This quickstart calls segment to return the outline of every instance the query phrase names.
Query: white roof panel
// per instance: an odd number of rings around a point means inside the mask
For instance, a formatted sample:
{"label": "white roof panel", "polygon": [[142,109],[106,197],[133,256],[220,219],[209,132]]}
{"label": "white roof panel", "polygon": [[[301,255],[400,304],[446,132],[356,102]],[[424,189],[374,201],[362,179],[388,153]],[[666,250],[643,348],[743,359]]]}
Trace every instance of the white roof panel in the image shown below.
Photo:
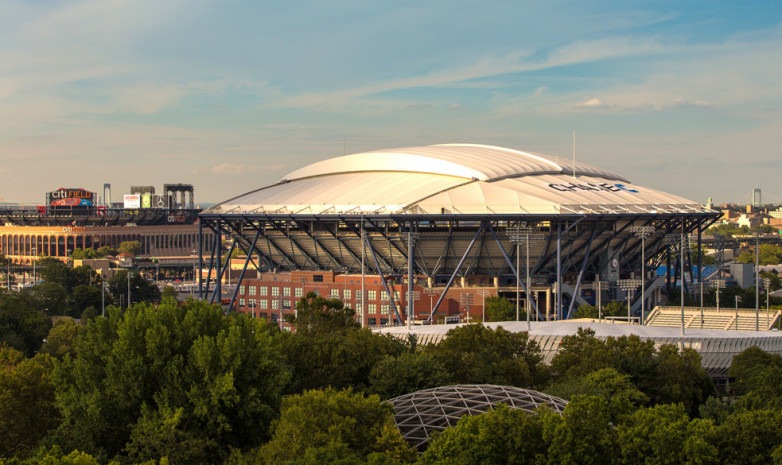
{"label": "white roof panel", "polygon": [[632,184],[615,174],[586,164],[576,163],[576,175],[554,157],[491,146],[460,144],[449,144],[371,152],[344,156],[318,162],[293,172],[280,183],[245,194],[211,208],[209,213],[351,213],[484,214],[489,213],[524,214],[658,212],[668,211],[683,212],[705,211],[698,203],[677,196]]}

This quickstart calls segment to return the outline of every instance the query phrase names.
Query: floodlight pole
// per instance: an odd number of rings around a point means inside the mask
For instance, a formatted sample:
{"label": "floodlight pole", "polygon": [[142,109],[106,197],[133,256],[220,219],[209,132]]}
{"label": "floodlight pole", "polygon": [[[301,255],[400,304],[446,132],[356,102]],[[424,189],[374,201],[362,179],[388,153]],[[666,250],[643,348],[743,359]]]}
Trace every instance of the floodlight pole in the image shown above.
{"label": "floodlight pole", "polygon": [[365,296],[366,298],[365,287],[365,266],[366,248],[366,244],[364,224],[364,219],[362,215],[361,222],[361,241],[362,245],[361,268],[361,309],[360,313],[361,323],[361,327],[363,328],[367,325],[365,324],[366,318],[366,303]]}
{"label": "floodlight pole", "polygon": [[759,236],[756,230],[756,237],[755,260],[755,305],[756,321],[756,325],[755,332],[759,331]]}
{"label": "floodlight pole", "polygon": [[631,228],[631,230],[636,236],[641,238],[642,251],[641,274],[641,324],[645,324],[645,303],[646,299],[645,294],[646,269],[645,254],[645,238],[655,232],[655,228],[652,226],[636,226]]}
{"label": "floodlight pole", "polygon": [[682,220],[681,231],[680,261],[681,275],[680,299],[681,305],[681,334],[684,335],[685,334],[684,299],[684,286],[685,282],[684,267],[684,249],[685,245],[684,232],[684,220]]}

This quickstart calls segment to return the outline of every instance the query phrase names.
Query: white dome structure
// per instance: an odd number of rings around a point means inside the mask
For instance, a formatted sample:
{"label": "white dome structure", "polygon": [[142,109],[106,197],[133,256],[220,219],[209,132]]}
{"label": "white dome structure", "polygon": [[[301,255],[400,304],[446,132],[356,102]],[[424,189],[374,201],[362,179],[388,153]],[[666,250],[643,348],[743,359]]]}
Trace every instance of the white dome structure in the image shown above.
{"label": "white dome structure", "polygon": [[628,212],[705,211],[698,203],[653,189],[634,185],[618,174],[583,163],[571,164],[551,156],[493,146],[469,144],[445,144],[384,150],[342,156],[314,163],[288,174],[279,183],[233,198],[210,209],[209,213],[414,214],[558,214]]}
{"label": "white dome structure", "polygon": [[[218,246],[227,234],[233,238],[230,253],[237,247],[243,250],[258,271],[331,272],[349,275],[377,274],[387,295],[439,294],[426,313],[417,315],[405,301],[385,298],[380,308],[388,306],[394,321],[430,320],[441,307],[470,309],[470,297],[459,303],[445,297],[451,288],[491,287],[495,293],[507,293],[519,286],[526,293],[524,299],[541,318],[565,319],[586,302],[582,290],[596,281],[610,281],[613,293],[622,278],[637,282],[642,270],[665,259],[672,247],[688,250],[669,241],[671,234],[683,238],[704,231],[720,214],[680,196],[633,184],[619,174],[598,167],[531,152],[478,144],[446,144],[373,151],[330,158],[295,170],[275,184],[226,200],[200,214],[200,228],[211,230],[213,243]],[[639,313],[639,292],[634,292],[633,314]],[[529,272],[520,280],[522,253]],[[222,291],[218,280],[213,300],[220,298]],[[398,283],[406,282],[407,290],[401,293]],[[209,263],[221,263],[221,256],[214,256]],[[235,290],[228,306],[235,304],[237,294]],[[518,303],[522,298],[511,292]]]}

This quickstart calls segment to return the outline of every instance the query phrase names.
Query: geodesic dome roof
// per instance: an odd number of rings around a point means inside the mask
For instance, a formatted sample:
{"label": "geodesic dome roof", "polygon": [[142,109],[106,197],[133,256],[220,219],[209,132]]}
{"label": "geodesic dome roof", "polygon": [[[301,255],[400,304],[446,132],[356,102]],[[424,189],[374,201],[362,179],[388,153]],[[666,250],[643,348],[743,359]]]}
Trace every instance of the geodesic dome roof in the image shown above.
{"label": "geodesic dome roof", "polygon": [[459,385],[445,386],[422,390],[393,398],[389,400],[395,411],[395,421],[403,437],[420,451],[425,450],[433,433],[454,426],[465,415],[479,415],[494,409],[497,404],[504,404],[513,409],[518,409],[531,413],[540,406],[544,406],[561,415],[568,402],[563,399],[532,390],[523,389],[518,387],[481,384],[479,385]]}
{"label": "geodesic dome roof", "polygon": [[210,208],[208,213],[249,214],[478,214],[494,213],[523,214],[613,213],[700,212],[704,209],[696,202],[653,189],[634,185],[616,173],[584,163],[571,161],[553,156],[493,146],[473,144],[443,144],[430,146],[389,149],[342,156],[320,161],[293,171],[276,184],[241,195]]}

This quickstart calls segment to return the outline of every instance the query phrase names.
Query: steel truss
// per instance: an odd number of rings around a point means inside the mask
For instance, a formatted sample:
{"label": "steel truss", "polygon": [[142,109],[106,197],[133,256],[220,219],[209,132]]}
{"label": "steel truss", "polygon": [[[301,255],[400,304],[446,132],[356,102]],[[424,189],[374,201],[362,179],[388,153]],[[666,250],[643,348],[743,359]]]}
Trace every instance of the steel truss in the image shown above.
{"label": "steel truss", "polygon": [[[669,212],[665,213],[634,213],[537,215],[442,215],[228,214],[200,213],[199,241],[212,240],[217,245],[230,236],[231,251],[236,247],[256,258],[246,260],[241,277],[251,262],[260,272],[286,270],[337,271],[361,274],[362,252],[362,231],[365,235],[366,260],[374,265],[370,270],[381,275],[384,283],[386,277],[395,277],[400,284],[407,275],[430,278],[437,285],[452,286],[457,276],[482,275],[497,278],[503,287],[515,282],[517,271],[514,266],[516,249],[511,240],[512,232],[521,226],[547,238],[530,246],[531,275],[537,280],[556,287],[556,314],[560,319],[573,313],[572,302],[563,302],[562,283],[570,284],[578,295],[582,282],[590,282],[610,258],[617,257],[620,263],[619,274],[625,276],[641,272],[641,239],[630,233],[630,225],[653,226],[656,232],[645,239],[646,269],[664,261],[670,244],[665,241],[665,235],[683,230],[686,235],[701,232],[720,215],[715,212]],[[215,250],[205,265],[222,277],[228,267],[220,250]],[[221,301],[220,279],[216,279],[213,293],[209,296],[209,282],[202,297],[209,297],[211,301]],[[394,315],[401,320],[401,316],[394,305]],[[204,257],[199,254],[199,263],[204,267]],[[229,301],[236,301],[236,289]]]}

